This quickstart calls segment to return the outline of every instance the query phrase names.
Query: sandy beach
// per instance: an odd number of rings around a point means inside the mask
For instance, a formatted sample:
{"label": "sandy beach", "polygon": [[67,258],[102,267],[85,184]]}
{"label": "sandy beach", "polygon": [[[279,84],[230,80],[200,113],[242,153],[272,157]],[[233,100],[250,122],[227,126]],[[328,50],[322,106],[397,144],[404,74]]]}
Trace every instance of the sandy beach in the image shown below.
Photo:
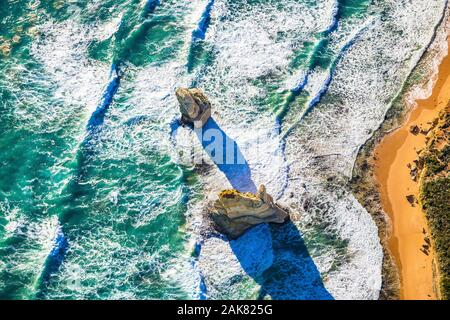
{"label": "sandy beach", "polygon": [[425,241],[424,239],[429,233],[426,219],[418,203],[412,204],[408,201],[407,196],[418,198],[419,183],[412,181],[408,165],[417,159],[417,152],[425,147],[425,134],[416,132],[412,133],[411,128],[417,127],[426,131],[430,124],[438,115],[439,111],[443,109],[450,99],[450,58],[448,55],[442,62],[439,68],[439,77],[433,89],[432,95],[427,100],[419,100],[417,106],[412,112],[404,125],[384,138],[375,150],[375,176],[380,190],[382,205],[390,217],[392,224],[392,233],[389,243],[389,248],[394,257],[399,270],[401,283],[400,292],[400,299],[438,299],[436,280],[436,268],[433,264],[434,254],[432,249],[428,256],[420,250]]}

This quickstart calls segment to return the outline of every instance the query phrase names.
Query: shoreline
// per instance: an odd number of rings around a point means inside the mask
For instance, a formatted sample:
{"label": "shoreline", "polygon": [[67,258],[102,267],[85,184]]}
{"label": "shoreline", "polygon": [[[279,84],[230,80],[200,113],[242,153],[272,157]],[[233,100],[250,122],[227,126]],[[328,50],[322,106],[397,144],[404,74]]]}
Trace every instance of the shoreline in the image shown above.
{"label": "shoreline", "polygon": [[[416,100],[417,104],[409,114],[406,122],[397,129],[384,137],[374,150],[373,164],[375,181],[378,186],[382,208],[389,215],[392,232],[386,244],[396,263],[400,278],[400,299],[439,299],[435,261],[435,255],[432,248],[427,255],[421,249],[425,243],[425,239],[430,233],[424,212],[418,203],[414,203],[419,197],[419,183],[412,180],[408,166],[418,159],[418,152],[426,146],[425,136],[431,122],[437,118],[440,111],[444,109],[450,99],[450,58],[448,54],[442,61],[439,67],[438,78],[434,86],[430,97],[423,100]],[[413,128],[422,128],[423,132],[411,132]]]}

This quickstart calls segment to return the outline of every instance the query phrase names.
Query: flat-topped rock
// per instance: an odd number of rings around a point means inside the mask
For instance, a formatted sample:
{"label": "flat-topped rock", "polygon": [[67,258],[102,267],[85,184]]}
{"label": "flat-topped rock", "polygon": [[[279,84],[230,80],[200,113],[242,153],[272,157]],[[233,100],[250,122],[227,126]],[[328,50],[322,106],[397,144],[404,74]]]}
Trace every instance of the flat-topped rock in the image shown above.
{"label": "flat-topped rock", "polygon": [[282,223],[286,221],[289,216],[287,212],[276,204],[271,196],[267,194],[265,186],[262,184],[256,194],[248,193],[243,193],[236,190],[225,190],[220,193],[217,199],[209,210],[209,214],[214,223],[217,230],[232,239],[235,239],[242,235],[245,231],[253,226],[263,223]]}
{"label": "flat-topped rock", "polygon": [[207,97],[200,89],[194,88],[189,89],[187,88],[178,88],[176,91],[176,96],[178,101],[180,105],[180,111],[182,115],[182,122],[187,123],[193,124],[195,128],[202,128],[211,116],[211,104]]}

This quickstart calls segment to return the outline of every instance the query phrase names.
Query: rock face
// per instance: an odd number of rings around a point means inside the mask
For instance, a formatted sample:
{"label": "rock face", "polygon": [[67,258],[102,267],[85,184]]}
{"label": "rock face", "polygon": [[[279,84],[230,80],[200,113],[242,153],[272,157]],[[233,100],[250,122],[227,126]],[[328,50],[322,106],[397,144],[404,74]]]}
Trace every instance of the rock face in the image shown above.
{"label": "rock face", "polygon": [[195,88],[191,89],[185,88],[178,88],[176,91],[176,96],[180,105],[180,111],[182,114],[182,121],[185,123],[189,123],[193,124],[195,128],[201,128],[207,122],[211,115],[211,104],[205,94],[199,89]]}
{"label": "rock face", "polygon": [[218,199],[214,202],[213,206],[209,211],[209,215],[215,224],[215,228],[220,232],[226,235],[231,239],[235,239],[242,235],[245,231],[253,226],[263,223],[282,223],[286,221],[289,216],[287,212],[274,203],[273,198],[267,193],[264,185],[261,185],[256,195],[251,193],[242,193],[236,190],[225,190],[220,193]]}

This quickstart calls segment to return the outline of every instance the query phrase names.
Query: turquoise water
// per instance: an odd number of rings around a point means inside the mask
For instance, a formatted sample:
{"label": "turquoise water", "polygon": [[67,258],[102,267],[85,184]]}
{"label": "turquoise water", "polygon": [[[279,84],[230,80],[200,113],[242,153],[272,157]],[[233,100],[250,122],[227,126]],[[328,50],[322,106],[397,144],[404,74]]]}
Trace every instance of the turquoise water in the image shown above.
{"label": "turquoise water", "polygon": [[[323,100],[345,104],[345,98],[327,93],[329,85],[346,82],[339,79],[340,71],[346,71],[345,57],[370,29],[373,21],[395,21],[394,16],[383,17],[384,11],[396,5],[388,1],[342,0],[338,1],[204,0],[40,1],[0,0],[0,299],[97,299],[304,298],[377,298],[381,276],[380,249],[376,232],[368,215],[354,220],[354,228],[364,230],[373,249],[350,249],[354,242],[348,232],[335,231],[339,218],[328,216],[340,211],[324,202],[315,207],[296,202],[290,206],[304,217],[284,227],[257,230],[239,243],[203,238],[200,213],[209,197],[233,183],[228,172],[222,173],[212,163],[207,171],[178,162],[170,128],[179,116],[174,91],[178,86],[199,86],[211,97],[217,127],[237,142],[249,163],[254,183],[265,183],[278,200],[286,201],[297,187],[312,182],[311,199],[320,194],[312,177],[298,175],[292,158],[295,132],[309,132],[300,125],[313,121],[309,115],[320,111]],[[256,241],[252,236],[273,239],[267,246],[261,242],[267,256],[259,258],[257,272],[246,267],[245,241]],[[408,55],[419,54],[442,11],[438,0],[430,8],[430,22],[423,25],[424,43],[409,40]],[[371,279],[359,279],[352,266],[365,266],[368,262],[377,270]],[[391,58],[399,66],[398,78],[385,80],[395,88],[408,73],[401,70],[404,60]],[[257,137],[264,149],[261,164],[252,157]],[[233,280],[224,280],[215,269],[216,263],[226,266]],[[382,118],[382,107],[372,103],[373,125]],[[338,284],[355,282],[354,290]],[[203,252],[220,255],[208,259]],[[190,135],[185,129],[179,129],[179,135]],[[318,151],[311,148],[308,152],[314,157]],[[394,39],[395,30],[385,38]]]}
{"label": "turquoise water", "polygon": [[[27,34],[28,29],[50,19],[58,23],[71,22],[70,6],[62,2],[62,8],[56,9],[58,3],[42,2],[31,9],[26,1],[9,3],[7,8],[2,4],[2,36],[12,38],[16,33],[21,36],[20,42],[12,47],[12,52],[1,60],[2,78],[2,125],[1,146],[11,146],[1,152],[2,163],[1,200],[1,246],[0,289],[2,298],[110,298],[114,297],[155,298],[187,298],[188,294],[179,289],[177,284],[161,279],[160,273],[169,260],[184,250],[185,235],[181,228],[185,222],[186,203],[196,186],[190,172],[172,162],[170,157],[146,145],[141,146],[132,126],[123,130],[122,142],[127,149],[115,150],[115,141],[107,138],[105,131],[114,130],[122,124],[112,116],[102,130],[84,138],[87,115],[83,105],[51,97],[57,87],[29,51],[36,38]],[[157,13],[145,12],[140,1],[113,1],[100,4],[87,1],[76,3],[81,24],[101,23],[111,18],[111,12],[121,12],[121,27],[109,38],[102,41],[91,40],[85,54],[94,62],[132,64],[135,69],[155,61],[161,63],[175,55],[180,46],[180,33],[183,28],[175,23],[181,18],[182,7],[168,1]],[[47,258],[59,226],[68,244],[68,250],[64,252],[63,263],[53,270],[51,265],[59,262]],[[127,93],[124,89],[112,103],[117,113],[131,108],[127,101]],[[162,129],[157,122],[148,126],[147,134]],[[44,111],[49,113],[61,112],[47,117],[39,113]],[[131,71],[122,81],[132,81]],[[3,32],[19,28],[22,32]],[[23,113],[24,117],[16,117],[15,112]]]}

